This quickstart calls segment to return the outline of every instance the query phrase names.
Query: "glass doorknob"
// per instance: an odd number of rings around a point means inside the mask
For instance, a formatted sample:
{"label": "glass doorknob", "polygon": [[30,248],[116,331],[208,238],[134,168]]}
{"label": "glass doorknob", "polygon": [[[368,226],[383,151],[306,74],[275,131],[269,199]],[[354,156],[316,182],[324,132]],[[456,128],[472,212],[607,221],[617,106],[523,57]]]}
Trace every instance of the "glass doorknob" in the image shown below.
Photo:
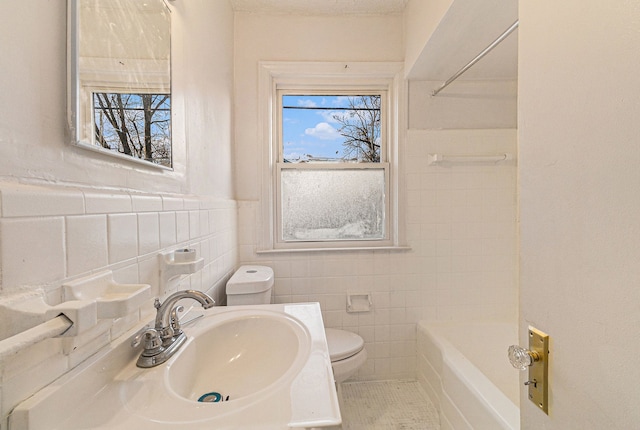
{"label": "glass doorknob", "polygon": [[534,363],[540,360],[539,354],[537,352],[526,349],[517,345],[511,345],[508,349],[508,357],[510,362],[513,367],[519,370],[524,371]]}

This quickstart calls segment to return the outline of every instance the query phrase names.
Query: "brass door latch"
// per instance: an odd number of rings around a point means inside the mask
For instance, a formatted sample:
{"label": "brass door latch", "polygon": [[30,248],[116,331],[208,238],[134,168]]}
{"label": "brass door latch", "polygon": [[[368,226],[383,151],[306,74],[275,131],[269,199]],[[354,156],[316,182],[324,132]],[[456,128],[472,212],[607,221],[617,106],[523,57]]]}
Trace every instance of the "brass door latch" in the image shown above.
{"label": "brass door latch", "polygon": [[508,350],[509,360],[513,367],[522,371],[528,370],[528,380],[524,383],[528,388],[528,398],[534,403],[543,411],[548,415],[548,373],[549,351],[549,335],[529,326],[528,334],[529,342],[528,349],[515,345],[511,345]]}

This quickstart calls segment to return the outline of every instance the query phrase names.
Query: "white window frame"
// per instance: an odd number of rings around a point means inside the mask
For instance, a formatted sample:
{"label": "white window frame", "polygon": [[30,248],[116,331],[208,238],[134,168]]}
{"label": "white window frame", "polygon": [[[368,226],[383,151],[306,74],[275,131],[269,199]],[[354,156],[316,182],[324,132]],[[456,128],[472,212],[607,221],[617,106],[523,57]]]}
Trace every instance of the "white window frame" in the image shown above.
{"label": "white window frame", "polygon": [[[321,250],[388,249],[405,248],[402,244],[404,240],[404,228],[400,221],[400,191],[399,160],[401,119],[404,120],[402,106],[406,90],[402,74],[402,63],[335,63],[261,62],[259,68],[259,123],[263,138],[262,210],[259,252],[277,252]],[[281,161],[281,95],[283,93],[309,94],[322,93],[381,94],[381,108],[383,144],[380,163],[343,163],[315,165],[295,165],[300,169],[319,168],[326,169],[383,168],[385,172],[385,186],[386,214],[385,240],[355,240],[294,242],[282,241],[279,203],[280,182],[280,172],[284,165]]]}

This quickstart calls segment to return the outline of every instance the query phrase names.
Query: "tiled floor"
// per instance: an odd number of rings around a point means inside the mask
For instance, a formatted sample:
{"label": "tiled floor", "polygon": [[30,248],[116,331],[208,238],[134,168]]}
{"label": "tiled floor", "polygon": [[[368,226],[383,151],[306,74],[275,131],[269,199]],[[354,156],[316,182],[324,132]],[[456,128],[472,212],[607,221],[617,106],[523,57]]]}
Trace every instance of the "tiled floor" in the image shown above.
{"label": "tiled floor", "polygon": [[346,383],[342,385],[341,409],[343,421],[342,430],[436,430],[440,429],[437,411],[422,390],[417,381],[383,381],[381,382],[360,382]]}

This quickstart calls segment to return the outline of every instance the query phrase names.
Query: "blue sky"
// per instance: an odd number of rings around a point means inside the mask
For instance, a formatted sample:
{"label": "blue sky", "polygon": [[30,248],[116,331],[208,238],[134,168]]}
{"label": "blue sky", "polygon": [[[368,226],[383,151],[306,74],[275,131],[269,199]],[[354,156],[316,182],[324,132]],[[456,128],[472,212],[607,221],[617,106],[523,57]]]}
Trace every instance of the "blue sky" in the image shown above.
{"label": "blue sky", "polygon": [[341,111],[332,108],[348,107],[347,97],[343,96],[319,95],[312,96],[308,95],[284,95],[283,100],[283,106],[325,108],[321,110],[283,109],[283,126],[284,158],[289,160],[306,159],[306,155],[335,158],[340,157],[342,153],[342,143],[344,139],[338,132],[340,126],[332,115]]}

